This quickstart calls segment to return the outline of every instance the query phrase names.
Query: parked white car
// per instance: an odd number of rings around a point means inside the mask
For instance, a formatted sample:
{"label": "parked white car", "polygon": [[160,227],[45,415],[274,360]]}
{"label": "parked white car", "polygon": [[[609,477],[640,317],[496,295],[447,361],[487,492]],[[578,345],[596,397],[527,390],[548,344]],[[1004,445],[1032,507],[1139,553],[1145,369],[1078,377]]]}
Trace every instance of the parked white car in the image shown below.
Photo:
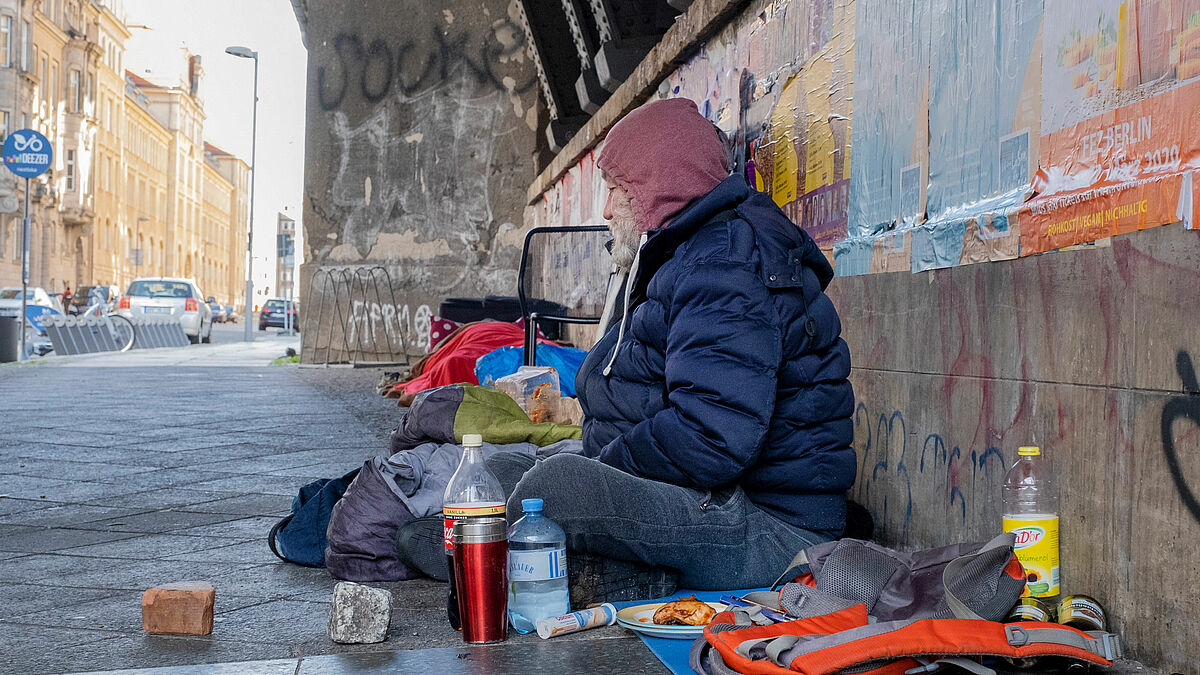
{"label": "parked white car", "polygon": [[[0,290],[0,316],[19,316],[21,309],[21,287],[6,287]],[[26,305],[35,305],[60,310],[59,306],[42,287],[27,287],[26,294]]]}
{"label": "parked white car", "polygon": [[133,320],[175,317],[193,343],[211,341],[212,323],[211,311],[196,283],[191,279],[155,277],[134,279],[118,303],[117,314]]}

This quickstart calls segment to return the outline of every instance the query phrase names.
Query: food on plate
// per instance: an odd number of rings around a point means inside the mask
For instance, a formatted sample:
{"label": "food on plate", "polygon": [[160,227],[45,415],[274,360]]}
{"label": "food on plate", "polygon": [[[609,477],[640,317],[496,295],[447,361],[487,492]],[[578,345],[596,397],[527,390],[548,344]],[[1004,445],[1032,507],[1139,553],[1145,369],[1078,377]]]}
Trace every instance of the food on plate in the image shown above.
{"label": "food on plate", "polygon": [[659,608],[653,615],[654,624],[667,625],[683,625],[700,626],[707,625],[716,614],[715,610],[705,602],[699,601],[695,595],[666,603]]}

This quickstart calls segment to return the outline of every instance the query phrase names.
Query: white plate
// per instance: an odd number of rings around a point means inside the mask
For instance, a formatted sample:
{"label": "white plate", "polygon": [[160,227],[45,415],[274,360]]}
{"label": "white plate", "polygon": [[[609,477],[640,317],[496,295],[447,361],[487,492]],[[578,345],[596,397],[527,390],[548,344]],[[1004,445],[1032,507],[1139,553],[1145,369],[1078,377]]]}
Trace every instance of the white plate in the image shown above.
{"label": "white plate", "polygon": [[172,309],[168,307],[143,307],[143,312],[146,314],[167,314],[171,313]]}
{"label": "white plate", "polygon": [[[651,623],[654,613],[666,602],[659,602],[633,606],[619,610],[617,614],[617,624],[648,636],[672,639],[684,639],[691,640],[702,635],[704,626],[672,625]],[[728,608],[723,603],[707,602],[717,613]]]}

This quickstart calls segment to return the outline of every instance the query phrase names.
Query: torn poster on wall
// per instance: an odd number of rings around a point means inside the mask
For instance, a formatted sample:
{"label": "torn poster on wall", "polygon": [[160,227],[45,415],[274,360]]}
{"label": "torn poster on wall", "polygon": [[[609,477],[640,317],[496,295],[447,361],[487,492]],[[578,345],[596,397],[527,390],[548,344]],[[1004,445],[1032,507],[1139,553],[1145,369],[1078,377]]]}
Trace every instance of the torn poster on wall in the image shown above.
{"label": "torn poster on wall", "polygon": [[1195,221],[1194,184],[1200,164],[1200,140],[1194,132],[1200,125],[1200,27],[1200,0],[1076,0],[1050,3],[1046,9],[1046,37],[1043,48],[1043,135],[1039,170],[1034,184],[1040,195],[1020,210],[1022,229],[1021,253],[1027,255],[1183,220],[1191,228]]}

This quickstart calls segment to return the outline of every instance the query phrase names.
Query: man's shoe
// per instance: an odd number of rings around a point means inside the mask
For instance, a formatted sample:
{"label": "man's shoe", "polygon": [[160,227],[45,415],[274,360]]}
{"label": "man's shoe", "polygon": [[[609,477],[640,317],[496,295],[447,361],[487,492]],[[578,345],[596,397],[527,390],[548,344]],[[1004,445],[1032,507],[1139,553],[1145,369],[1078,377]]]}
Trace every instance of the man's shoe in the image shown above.
{"label": "man's shoe", "polygon": [[427,516],[412,520],[399,529],[396,540],[396,549],[399,559],[410,568],[439,581],[448,581],[447,558],[444,547],[444,539],[443,520],[441,516]]}
{"label": "man's shoe", "polygon": [[568,572],[570,601],[571,607],[583,607],[596,603],[658,598],[668,596],[676,591],[679,573],[669,568],[649,566],[641,563],[601,557],[579,552],[568,551]]}

